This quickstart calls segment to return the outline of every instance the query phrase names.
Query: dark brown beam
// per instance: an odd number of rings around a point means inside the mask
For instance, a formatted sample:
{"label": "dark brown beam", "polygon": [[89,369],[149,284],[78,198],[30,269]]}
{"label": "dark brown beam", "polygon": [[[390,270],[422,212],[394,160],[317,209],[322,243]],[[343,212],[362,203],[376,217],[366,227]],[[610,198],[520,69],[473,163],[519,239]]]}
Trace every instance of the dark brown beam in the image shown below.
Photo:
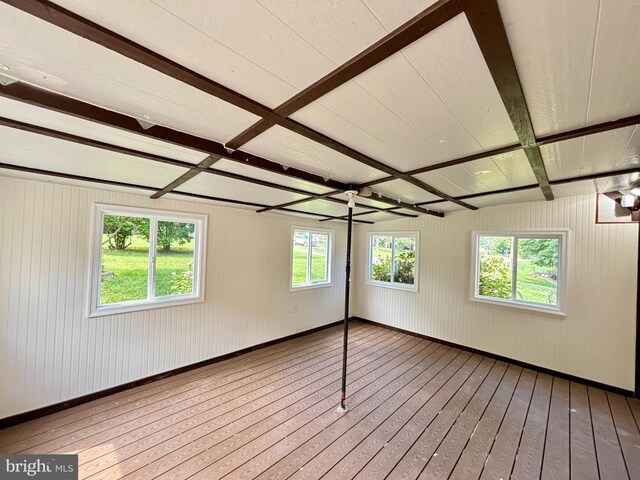
{"label": "dark brown beam", "polygon": [[521,144],[524,149],[535,176],[544,195],[547,200],[553,200],[553,196],[542,157],[536,142],[536,138],[529,112],[498,5],[497,0],[460,0],[475,37]]}
{"label": "dark brown beam", "polygon": [[640,115],[635,115],[614,120],[571,130],[566,132],[562,132],[544,136],[538,138],[537,143],[539,146],[591,135],[601,133],[612,130],[633,126],[640,124]]}
{"label": "dark brown beam", "polygon": [[[308,191],[237,174],[208,168],[221,158],[211,155],[196,165],[186,162],[152,154],[124,147],[117,146],[75,135],[0,117],[0,126],[18,129],[23,131],[96,148],[146,159],[151,161],[163,163],[183,168],[188,169],[180,178],[183,183],[201,172],[233,179],[266,187],[302,195],[321,198],[341,192],[340,190],[318,195]],[[346,205],[347,201],[334,198],[326,198],[331,202]],[[280,206],[268,206],[259,211],[275,210],[280,209]],[[175,188],[166,187],[159,192],[168,193]],[[162,196],[156,192],[150,198],[158,198]],[[400,216],[411,216],[403,213],[396,212]],[[370,207],[379,210],[385,210],[379,207]]]}
{"label": "dark brown beam", "polygon": [[[410,177],[327,136],[295,121],[278,115],[268,108],[221,85],[113,32],[50,2],[43,0],[1,0],[5,3],[45,21],[118,53],[137,62],[147,66],[186,84],[216,97],[263,118],[265,120],[281,126],[367,165],[406,181],[431,193],[470,209],[476,208],[457,200],[417,179]],[[457,2],[443,0],[442,4],[455,9]],[[222,152],[208,152],[215,153],[225,156]],[[323,89],[318,84],[315,89]]]}
{"label": "dark brown beam", "polygon": [[255,155],[237,150],[229,154],[222,144],[213,141],[160,126],[153,126],[145,130],[140,125],[135,118],[114,112],[77,100],[20,82],[5,86],[0,85],[0,96],[104,125],[177,145],[234,161],[281,175],[306,181],[326,187],[343,191],[349,189],[348,185],[291,167],[285,170],[282,165]]}
{"label": "dark brown beam", "polygon": [[[550,181],[550,186],[562,185],[566,184],[612,177],[637,173],[640,173],[640,167],[633,167],[635,168],[624,169],[613,171],[602,172],[588,175],[555,180]],[[536,184],[523,185],[525,186],[512,187],[504,189],[465,195],[457,197],[458,199],[469,200],[494,195],[507,193],[511,193],[533,189],[540,186]],[[441,199],[427,202],[421,202],[416,205],[422,206],[431,205],[445,202],[446,201]]]}
{"label": "dark brown beam", "polygon": [[[274,109],[274,113],[282,117],[287,117],[333,90],[356,77],[365,71],[396,53],[461,13],[457,0],[440,0],[387,35],[344,64],[323,77]],[[231,148],[237,148],[270,128],[275,123],[262,119],[226,144]]]}
{"label": "dark brown beam", "polygon": [[[151,195],[150,198],[157,199],[168,193],[197,175],[197,174],[201,172],[197,169],[191,169],[182,175],[165,187]],[[220,156],[209,155],[209,156],[199,163],[197,166],[199,168],[207,169],[221,158]]]}
{"label": "dark brown beam", "polygon": [[[49,176],[99,184],[139,189],[153,191],[160,188],[149,186],[129,183],[71,174],[11,164],[0,163],[0,169],[10,170]],[[224,198],[178,191],[171,192],[186,197],[197,198],[240,205],[251,206],[261,208],[267,207],[267,205]],[[279,210],[288,212],[325,218],[328,215],[307,212],[284,208]],[[344,220],[339,217],[331,217],[331,219],[340,220]],[[358,221],[361,223],[374,223],[367,221]]]}

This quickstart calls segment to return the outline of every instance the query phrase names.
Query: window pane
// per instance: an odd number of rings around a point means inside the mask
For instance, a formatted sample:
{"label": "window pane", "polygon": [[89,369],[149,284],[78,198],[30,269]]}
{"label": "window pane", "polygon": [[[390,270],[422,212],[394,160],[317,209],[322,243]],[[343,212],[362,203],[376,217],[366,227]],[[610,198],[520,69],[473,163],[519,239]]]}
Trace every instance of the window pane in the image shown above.
{"label": "window pane", "polygon": [[293,241],[292,277],[292,285],[299,285],[307,283],[308,255],[309,236],[307,232],[299,230],[294,230]]}
{"label": "window pane", "polygon": [[478,292],[480,296],[504,299],[511,299],[512,293],[512,263],[513,237],[501,236],[479,236],[478,254],[479,256],[479,279]]}
{"label": "window pane", "polygon": [[327,266],[328,244],[328,234],[312,233],[312,256],[311,279],[312,282],[327,281]]}
{"label": "window pane", "polygon": [[193,276],[195,233],[195,224],[169,221],[157,221],[155,280],[155,297],[174,295],[191,294],[193,290]]}
{"label": "window pane", "polygon": [[395,253],[395,261],[394,282],[411,285],[414,285],[415,267],[416,237],[394,237]]}
{"label": "window pane", "polygon": [[558,239],[536,238],[525,239],[525,237],[518,240],[517,280],[516,293],[516,300],[557,306],[558,290],[558,255],[559,243]]}
{"label": "window pane", "polygon": [[104,215],[103,222],[101,276],[100,287],[99,304],[102,305],[147,299],[148,272],[149,258],[149,219],[145,218],[110,215]]}
{"label": "window pane", "polygon": [[376,281],[391,282],[392,257],[392,237],[390,236],[377,235],[371,237],[371,279]]}

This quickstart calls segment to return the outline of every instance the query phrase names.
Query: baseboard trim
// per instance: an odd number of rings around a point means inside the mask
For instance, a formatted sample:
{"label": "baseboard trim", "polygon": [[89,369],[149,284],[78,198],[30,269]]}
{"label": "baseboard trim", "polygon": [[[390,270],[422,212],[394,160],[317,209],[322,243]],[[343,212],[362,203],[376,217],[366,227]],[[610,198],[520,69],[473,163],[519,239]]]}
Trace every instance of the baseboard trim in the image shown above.
{"label": "baseboard trim", "polygon": [[352,316],[349,320],[355,320],[389,329],[391,330],[436,342],[470,352],[522,367],[531,369],[571,381],[580,383],[621,395],[634,397],[634,391],[624,389],[568,374],[518,360],[506,357],[452,342],[388,325],[356,316]]}
{"label": "baseboard trim", "polygon": [[117,393],[196,369],[223,361],[243,354],[307,335],[342,324],[342,320],[331,323],[265,342],[219,356],[150,376],[78,397],[62,402],[21,413],[0,419],[0,430],[64,410],[86,403]]}

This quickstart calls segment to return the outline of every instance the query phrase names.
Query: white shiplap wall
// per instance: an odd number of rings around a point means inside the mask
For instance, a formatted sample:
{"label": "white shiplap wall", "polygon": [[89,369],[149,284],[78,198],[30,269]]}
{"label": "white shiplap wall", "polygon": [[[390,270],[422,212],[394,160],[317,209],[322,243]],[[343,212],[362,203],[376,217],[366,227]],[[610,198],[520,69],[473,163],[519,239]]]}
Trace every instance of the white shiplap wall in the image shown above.
{"label": "white shiplap wall", "polygon": [[[335,230],[333,257],[334,287],[288,292],[291,225],[318,225],[317,221],[174,200],[153,201],[144,196],[20,179],[0,177],[0,360],[2,391],[0,398],[0,418],[52,404],[237,350],[341,319],[344,287],[345,225],[332,223],[330,228]],[[92,202],[119,204],[209,214],[205,303],[88,319],[85,310]]]}
{"label": "white shiplap wall", "polygon": [[[355,239],[355,274],[353,291],[352,314],[375,321],[516,359],[629,390],[634,389],[634,359],[638,225],[595,225],[595,195],[575,197],[559,198],[552,202],[535,202],[484,208],[474,212],[464,211],[449,214],[443,219],[426,216],[357,227]],[[567,229],[568,239],[567,318],[470,301],[471,231],[475,229],[522,230]],[[420,230],[420,292],[413,293],[366,285],[367,231]]]}

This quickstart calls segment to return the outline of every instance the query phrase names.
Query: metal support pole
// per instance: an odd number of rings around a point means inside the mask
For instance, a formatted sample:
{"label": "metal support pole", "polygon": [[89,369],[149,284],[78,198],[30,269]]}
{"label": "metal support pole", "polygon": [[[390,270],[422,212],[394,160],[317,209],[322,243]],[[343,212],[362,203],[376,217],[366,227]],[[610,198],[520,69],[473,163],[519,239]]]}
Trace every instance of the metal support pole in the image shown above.
{"label": "metal support pole", "polygon": [[349,306],[350,294],[351,255],[353,207],[349,207],[348,217],[347,236],[346,268],[345,291],[344,325],[343,352],[342,378],[341,401],[337,411],[341,413],[346,413],[348,409],[345,404],[346,396],[347,357],[348,339]]}

